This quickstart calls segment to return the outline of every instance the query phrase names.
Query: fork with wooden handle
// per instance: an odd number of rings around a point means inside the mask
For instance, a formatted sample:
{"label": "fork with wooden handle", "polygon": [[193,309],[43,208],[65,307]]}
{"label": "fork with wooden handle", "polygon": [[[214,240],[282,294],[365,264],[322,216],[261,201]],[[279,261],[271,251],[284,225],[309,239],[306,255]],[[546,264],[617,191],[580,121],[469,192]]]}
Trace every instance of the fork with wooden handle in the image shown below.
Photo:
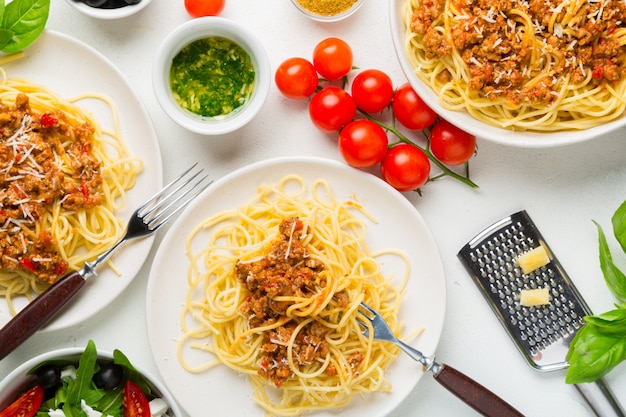
{"label": "fork with wooden handle", "polygon": [[97,274],[95,269],[105,261],[126,241],[151,235],[187,205],[212,182],[205,176],[201,176],[203,169],[196,169],[194,164],[134,211],[128,223],[125,234],[114,246],[91,262],[86,262],[81,270],[72,272],[62,277],[55,283],[34,299],[7,323],[0,331],[0,361],[25,341],[55,316],[73,297],[83,287],[86,279]]}
{"label": "fork with wooden handle", "polygon": [[433,373],[435,380],[475,410],[484,416],[491,417],[524,417],[521,413],[495,394],[468,376],[445,364],[438,364],[433,357],[428,357],[418,350],[401,341],[395,336],[382,316],[376,311],[365,303],[361,303],[357,320],[364,335],[368,338],[371,330],[373,339],[388,341],[395,344],[413,359],[421,363],[426,370]]}

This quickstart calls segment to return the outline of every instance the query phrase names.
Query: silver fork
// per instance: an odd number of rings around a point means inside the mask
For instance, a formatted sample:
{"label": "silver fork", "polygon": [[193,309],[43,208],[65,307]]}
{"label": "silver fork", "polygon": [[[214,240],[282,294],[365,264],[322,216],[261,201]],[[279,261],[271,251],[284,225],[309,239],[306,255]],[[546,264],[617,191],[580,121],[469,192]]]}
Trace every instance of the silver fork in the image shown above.
{"label": "silver fork", "polygon": [[45,291],[34,299],[7,323],[0,331],[0,361],[55,316],[85,284],[86,279],[97,274],[96,270],[98,266],[104,262],[125,242],[134,239],[151,235],[185,207],[212,182],[202,175],[203,169],[198,169],[195,163],[134,211],[128,223],[124,236],[111,248],[91,262],[86,262],[81,270],[72,272],[62,277]]}
{"label": "silver fork", "polygon": [[466,375],[447,365],[438,363],[434,357],[427,357],[421,352],[398,339],[391,330],[382,316],[375,310],[366,304],[361,302],[359,314],[356,319],[364,336],[370,339],[370,329],[373,333],[371,338],[389,342],[396,345],[412,358],[422,364],[426,371],[431,371],[434,375],[435,380],[482,415],[490,417],[519,417],[523,415],[502,399],[486,388]]}

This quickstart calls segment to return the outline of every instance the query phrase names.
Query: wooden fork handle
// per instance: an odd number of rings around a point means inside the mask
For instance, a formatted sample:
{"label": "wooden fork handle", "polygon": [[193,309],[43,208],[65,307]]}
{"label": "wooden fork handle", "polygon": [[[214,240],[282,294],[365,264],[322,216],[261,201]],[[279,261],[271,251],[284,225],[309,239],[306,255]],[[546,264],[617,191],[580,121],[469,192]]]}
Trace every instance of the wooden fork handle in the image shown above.
{"label": "wooden fork handle", "polygon": [[31,301],[0,330],[0,360],[6,356],[25,341],[50,320],[82,287],[85,283],[85,279],[76,271],[64,276],[46,290]]}
{"label": "wooden fork handle", "polygon": [[455,369],[443,363],[440,370],[434,377],[439,383],[475,410],[484,416],[489,417],[525,417],[509,404],[489,390],[469,377]]}

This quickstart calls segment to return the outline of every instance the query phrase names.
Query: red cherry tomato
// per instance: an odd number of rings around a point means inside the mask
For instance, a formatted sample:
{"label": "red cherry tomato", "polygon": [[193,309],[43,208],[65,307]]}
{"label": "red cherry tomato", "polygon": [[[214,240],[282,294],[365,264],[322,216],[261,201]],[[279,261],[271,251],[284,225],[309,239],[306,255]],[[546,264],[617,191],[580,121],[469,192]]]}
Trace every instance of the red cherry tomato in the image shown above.
{"label": "red cherry tomato", "polygon": [[313,53],[313,64],[318,73],[326,80],[337,80],[348,74],[352,68],[353,60],[353,56],[351,48],[346,42],[338,38],[331,37],[323,40],[315,46]]}
{"label": "red cherry tomato", "polygon": [[315,91],[319,82],[316,70],[311,62],[303,58],[298,57],[294,57],[286,60],[279,65],[275,74],[275,83],[280,92],[287,97],[293,99],[305,99],[311,96]]}
{"label": "red cherry tomato", "polygon": [[447,165],[461,165],[468,161],[475,153],[476,141],[476,137],[458,128],[447,121],[442,119],[433,126],[430,136],[430,148],[432,153],[438,160]]}
{"label": "red cherry tomato", "polygon": [[151,417],[149,402],[146,396],[138,385],[128,379],[123,390],[123,399],[124,417]]}
{"label": "red cherry tomato", "polygon": [[26,392],[6,408],[0,412],[0,417],[33,417],[39,409],[43,401],[44,391],[42,387],[37,385]]}
{"label": "red cherry tomato", "polygon": [[225,0],[184,0],[184,4],[188,14],[195,18],[199,17],[208,16],[216,16],[220,14],[223,10],[225,6]]}
{"label": "red cherry tomato", "polygon": [[314,95],[309,104],[309,111],[310,117],[315,126],[324,132],[329,133],[338,131],[344,126],[354,119],[356,115],[356,105],[349,93],[338,87],[331,86],[324,88]]}
{"label": "red cherry tomato", "polygon": [[434,123],[438,116],[431,108],[426,105],[413,89],[409,83],[405,83],[397,89],[393,97],[392,106],[393,113],[396,119],[403,125],[409,129],[416,130],[426,129]]}
{"label": "red cherry tomato", "polygon": [[365,168],[373,166],[379,163],[383,158],[387,152],[388,140],[386,133],[382,127],[369,120],[356,120],[346,125],[341,131],[339,135],[338,146],[341,154],[346,162],[350,165],[357,168]]}
{"label": "red cherry tomato", "polygon": [[386,73],[376,69],[368,69],[359,73],[353,80],[351,89],[352,95],[359,109],[369,113],[376,113],[382,111],[390,104],[393,96],[393,86],[392,81]]}
{"label": "red cherry tomato", "polygon": [[383,179],[393,187],[399,191],[409,191],[417,189],[426,183],[429,177],[430,171],[430,163],[427,156],[418,148],[409,144],[402,143],[390,148],[381,163],[381,174]]}

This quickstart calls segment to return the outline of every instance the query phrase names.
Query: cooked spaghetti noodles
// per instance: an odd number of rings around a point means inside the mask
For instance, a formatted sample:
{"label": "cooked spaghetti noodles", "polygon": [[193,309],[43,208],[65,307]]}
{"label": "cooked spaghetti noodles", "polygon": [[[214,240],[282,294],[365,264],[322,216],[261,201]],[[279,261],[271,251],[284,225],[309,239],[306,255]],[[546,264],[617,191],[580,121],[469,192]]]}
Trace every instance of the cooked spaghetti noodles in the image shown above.
{"label": "cooked spaghetti noodles", "polygon": [[480,121],[507,129],[525,131],[557,131],[590,128],[621,117],[626,107],[626,5],[621,0],[460,0],[406,0],[403,11],[406,55],[416,75],[437,94],[443,107],[455,111],[466,111]]}
{"label": "cooked spaghetti noodles", "polygon": [[[18,294],[31,298],[42,291],[67,271],[80,269],[86,260],[90,260],[114,244],[123,234],[124,226],[114,213],[125,205],[125,192],[133,186],[137,175],[143,167],[142,161],[130,155],[120,136],[115,105],[107,97],[97,94],[88,94],[70,99],[64,99],[45,87],[21,79],[11,78],[0,67],[0,184],[0,246],[2,250],[0,261],[0,295],[4,296],[11,312],[15,314],[13,300]],[[81,108],[78,103],[86,98],[102,101],[111,110],[113,125],[105,131],[92,114]]]}
{"label": "cooked spaghetti noodles", "polygon": [[[310,410],[341,407],[349,403],[353,395],[392,389],[385,372],[399,353],[393,345],[364,337],[356,320],[360,301],[364,301],[382,313],[394,332],[399,333],[401,326],[397,314],[409,272],[409,260],[398,250],[370,251],[366,242],[367,222],[375,222],[374,217],[355,201],[336,201],[327,182],[319,179],[310,185],[310,197],[306,182],[297,175],[285,176],[277,185],[260,185],[256,196],[243,207],[217,214],[201,222],[188,237],[187,250],[190,261],[188,276],[189,289],[181,319],[183,335],[178,344],[178,355],[183,368],[190,372],[201,373],[220,363],[249,377],[253,385],[255,401],[270,415],[297,415]],[[398,269],[398,276],[384,276],[379,264],[384,259],[393,260],[406,267]],[[195,364],[199,351],[204,360]]]}

